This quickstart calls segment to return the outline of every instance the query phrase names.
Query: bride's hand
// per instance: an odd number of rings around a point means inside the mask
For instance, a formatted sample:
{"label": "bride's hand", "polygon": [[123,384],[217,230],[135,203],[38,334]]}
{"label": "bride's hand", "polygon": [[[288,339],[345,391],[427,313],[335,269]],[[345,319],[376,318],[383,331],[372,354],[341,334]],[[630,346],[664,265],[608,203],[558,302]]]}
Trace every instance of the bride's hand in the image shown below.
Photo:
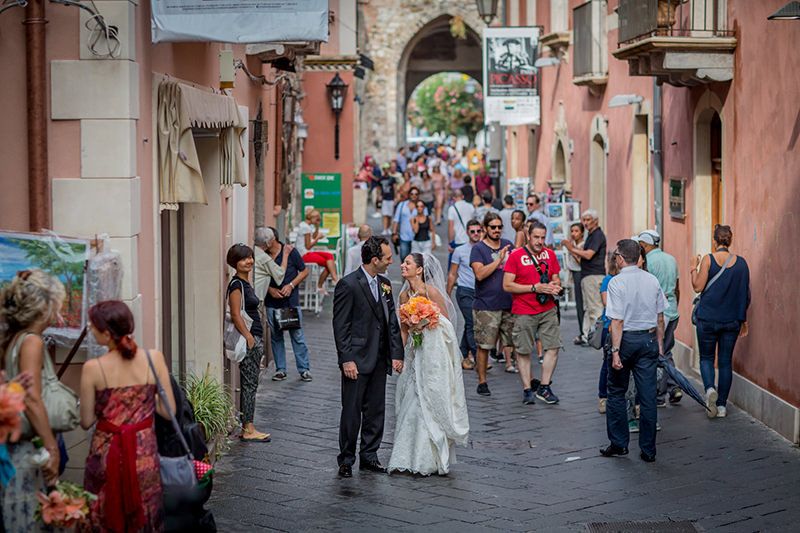
{"label": "bride's hand", "polygon": [[402,373],[403,369],[403,361],[401,360],[392,360],[392,367],[394,371],[398,373]]}

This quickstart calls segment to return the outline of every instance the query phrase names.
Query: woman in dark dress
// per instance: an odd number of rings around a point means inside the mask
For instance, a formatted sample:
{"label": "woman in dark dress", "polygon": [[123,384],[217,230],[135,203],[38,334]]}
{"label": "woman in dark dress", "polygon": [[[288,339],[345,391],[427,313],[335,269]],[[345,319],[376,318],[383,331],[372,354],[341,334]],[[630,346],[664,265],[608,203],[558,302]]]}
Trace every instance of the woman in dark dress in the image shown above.
{"label": "woman in dark dress", "polygon": [[416,205],[417,213],[410,221],[415,235],[414,239],[411,244],[411,253],[421,253],[419,254],[431,253],[435,248],[435,235],[430,216],[426,212],[426,205],[422,200],[418,200]]}
{"label": "woman in dark dress", "polygon": [[[247,352],[245,358],[239,363],[240,377],[240,406],[242,429],[240,440],[244,442],[269,442],[271,435],[256,430],[254,424],[255,399],[258,385],[260,362],[264,354],[263,340],[264,332],[258,308],[260,302],[249,282],[254,263],[254,251],[248,246],[240,243],[232,246],[228,251],[226,258],[227,264],[236,271],[227,288],[227,298],[233,323],[247,342]],[[253,321],[248,329],[241,309]],[[244,305],[241,304],[244,297]]]}
{"label": "woman in dark dress", "polygon": [[[716,225],[714,232],[714,252],[701,259],[699,255],[694,258],[691,265],[691,280],[695,292],[702,293],[696,308],[696,324],[700,357],[700,371],[706,393],[707,416],[711,418],[727,416],[726,405],[732,382],[732,358],[737,339],[747,335],[747,311],[750,301],[749,269],[745,259],[729,251],[732,240],[732,232],[729,226]],[[715,354],[719,371],[718,390],[715,386]],[[724,268],[725,269],[716,281],[709,286],[709,282]]]}

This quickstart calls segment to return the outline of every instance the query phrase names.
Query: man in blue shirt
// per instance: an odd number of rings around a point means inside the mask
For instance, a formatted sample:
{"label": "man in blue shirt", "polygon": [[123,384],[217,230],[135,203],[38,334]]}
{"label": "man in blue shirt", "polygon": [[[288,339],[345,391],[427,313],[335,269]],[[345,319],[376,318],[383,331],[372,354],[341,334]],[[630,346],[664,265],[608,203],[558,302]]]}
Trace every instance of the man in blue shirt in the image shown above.
{"label": "man in blue shirt", "polygon": [[[679,318],[678,306],[680,295],[678,279],[679,275],[677,263],[674,257],[659,248],[660,236],[656,230],[647,230],[640,233],[636,239],[646,255],[647,270],[657,278],[669,304],[663,313],[666,324],[664,336],[664,357],[670,364],[674,365],[672,358],[672,350],[675,344],[675,332]],[[663,370],[659,368],[657,407],[666,407],[666,395],[669,390],[669,402],[674,404],[680,401],[683,393],[674,381]]]}
{"label": "man in blue shirt", "polygon": [[474,370],[475,363],[473,358],[478,353],[474,335],[473,306],[475,294],[475,276],[471,266],[470,261],[472,247],[481,240],[483,233],[482,225],[478,220],[472,219],[467,222],[468,243],[457,248],[453,251],[452,261],[449,272],[447,286],[447,294],[450,295],[455,284],[456,288],[456,300],[465,321],[464,331],[461,338],[460,347],[463,357],[462,368],[466,370]]}

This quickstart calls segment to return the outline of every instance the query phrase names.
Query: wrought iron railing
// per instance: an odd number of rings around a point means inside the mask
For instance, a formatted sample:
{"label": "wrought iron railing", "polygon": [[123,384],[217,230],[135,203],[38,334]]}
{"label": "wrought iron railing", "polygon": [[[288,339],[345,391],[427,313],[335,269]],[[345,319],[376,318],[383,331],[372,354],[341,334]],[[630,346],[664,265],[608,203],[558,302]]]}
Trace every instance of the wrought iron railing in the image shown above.
{"label": "wrought iron railing", "polygon": [[732,36],[735,32],[727,29],[726,24],[724,7],[727,0],[620,0],[618,12],[619,22],[618,45],[623,45],[652,36],[687,37],[721,37]]}

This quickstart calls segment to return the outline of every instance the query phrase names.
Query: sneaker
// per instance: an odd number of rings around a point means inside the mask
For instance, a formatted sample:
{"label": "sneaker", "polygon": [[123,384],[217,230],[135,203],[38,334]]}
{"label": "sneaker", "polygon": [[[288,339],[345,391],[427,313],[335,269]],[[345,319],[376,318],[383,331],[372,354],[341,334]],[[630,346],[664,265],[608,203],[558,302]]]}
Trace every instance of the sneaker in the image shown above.
{"label": "sneaker", "polygon": [[513,365],[510,365],[505,368],[505,372],[510,373],[514,373],[514,374],[518,373],[518,371],[516,367],[512,364]]}
{"label": "sneaker", "polygon": [[528,405],[536,404],[535,403],[535,399],[534,394],[532,389],[525,389],[523,392],[523,404]]}
{"label": "sneaker", "polygon": [[462,360],[462,369],[467,370],[474,370],[475,366],[475,362],[472,359],[466,358]]}
{"label": "sneaker", "polygon": [[557,404],[559,401],[558,397],[553,393],[549,385],[540,385],[536,393],[536,397],[543,401],[547,404]]}
{"label": "sneaker", "polygon": [[538,362],[539,364],[543,364],[543,356],[539,356],[538,358]]}
{"label": "sneaker", "polygon": [[680,388],[676,387],[670,391],[669,400],[670,404],[676,404],[680,402],[683,396],[683,392]]}
{"label": "sneaker", "polygon": [[717,406],[717,413],[716,417],[718,418],[722,418],[726,417],[727,413],[726,406]]}
{"label": "sneaker", "polygon": [[499,362],[504,360],[504,354],[495,349],[491,349],[489,353],[490,358],[495,360]]}
{"label": "sneaker", "polygon": [[657,408],[665,408],[667,404],[665,399],[663,398],[657,398]]}
{"label": "sneaker", "polygon": [[309,371],[305,371],[300,374],[300,379],[305,382],[309,382],[312,381],[312,377]]}
{"label": "sneaker", "polygon": [[488,383],[479,383],[477,387],[477,394],[484,396],[491,396],[491,393],[488,387]]}
{"label": "sneaker", "polygon": [[632,433],[638,433],[639,431],[639,423],[638,421],[634,419],[635,420],[629,420],[628,422],[629,432]]}
{"label": "sneaker", "polygon": [[598,411],[601,415],[606,413],[607,403],[607,399],[605,398],[600,398],[598,401]]}
{"label": "sneaker", "polygon": [[718,397],[718,393],[713,387],[709,387],[706,391],[706,400],[707,414],[708,418],[715,418],[718,413],[718,408],[716,402]]}
{"label": "sneaker", "polygon": [[534,377],[531,381],[531,389],[534,390],[538,390],[541,384],[540,380],[535,378]]}
{"label": "sneaker", "polygon": [[273,375],[272,380],[275,381],[281,381],[286,380],[287,376],[286,372],[282,371],[278,371]]}
{"label": "sneaker", "polygon": [[656,422],[656,431],[661,431],[662,428],[659,422]]}

